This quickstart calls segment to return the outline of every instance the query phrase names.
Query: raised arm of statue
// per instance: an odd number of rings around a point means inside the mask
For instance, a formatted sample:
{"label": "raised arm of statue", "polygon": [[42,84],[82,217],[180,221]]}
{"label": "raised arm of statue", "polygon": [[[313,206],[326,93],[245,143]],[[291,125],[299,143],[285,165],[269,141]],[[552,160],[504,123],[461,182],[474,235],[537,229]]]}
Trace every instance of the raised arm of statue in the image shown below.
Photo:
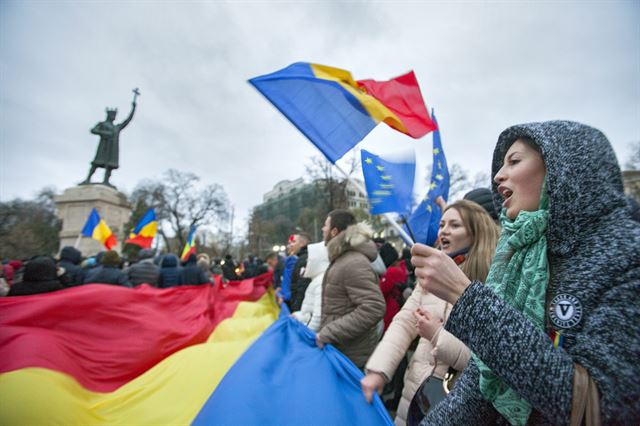
{"label": "raised arm of statue", "polygon": [[132,102],[132,107],[131,111],[129,115],[123,122],[118,125],[120,129],[122,129],[126,127],[132,119],[133,118],[136,107],[136,101]]}

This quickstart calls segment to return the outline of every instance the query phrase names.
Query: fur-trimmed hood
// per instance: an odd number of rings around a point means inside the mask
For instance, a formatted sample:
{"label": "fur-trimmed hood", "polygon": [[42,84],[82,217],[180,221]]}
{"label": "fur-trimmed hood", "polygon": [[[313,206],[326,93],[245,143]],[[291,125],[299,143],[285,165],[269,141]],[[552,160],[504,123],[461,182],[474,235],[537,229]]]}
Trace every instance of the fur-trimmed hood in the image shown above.
{"label": "fur-trimmed hood", "polygon": [[351,250],[357,251],[365,255],[371,262],[375,260],[378,254],[375,244],[371,240],[373,231],[367,223],[357,223],[346,228],[346,229],[328,242],[327,248],[331,263],[345,252]]}

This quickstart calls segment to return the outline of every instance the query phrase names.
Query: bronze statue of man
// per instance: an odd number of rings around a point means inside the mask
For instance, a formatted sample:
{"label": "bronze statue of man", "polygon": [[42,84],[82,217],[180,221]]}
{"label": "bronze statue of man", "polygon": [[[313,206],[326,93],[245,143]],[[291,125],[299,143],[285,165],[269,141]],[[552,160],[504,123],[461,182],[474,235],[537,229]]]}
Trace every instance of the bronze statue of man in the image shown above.
{"label": "bronze statue of man", "polygon": [[136,97],[140,94],[137,88],[133,90],[134,95],[131,112],[127,118],[120,124],[113,124],[117,113],[117,109],[106,109],[107,116],[105,121],[98,123],[90,132],[100,136],[100,142],[94,159],[91,163],[91,168],[87,177],[81,184],[90,184],[92,176],[98,167],[105,168],[105,175],[102,183],[106,185],[113,186],[108,182],[113,169],[119,168],[119,137],[120,131],[126,127],[132,119],[136,108]]}

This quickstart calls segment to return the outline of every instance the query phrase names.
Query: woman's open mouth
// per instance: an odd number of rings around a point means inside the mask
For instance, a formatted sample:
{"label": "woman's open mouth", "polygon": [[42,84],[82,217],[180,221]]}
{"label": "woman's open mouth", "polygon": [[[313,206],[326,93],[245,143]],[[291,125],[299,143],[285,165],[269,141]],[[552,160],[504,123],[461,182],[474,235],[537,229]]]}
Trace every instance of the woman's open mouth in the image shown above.
{"label": "woman's open mouth", "polygon": [[503,186],[499,186],[498,191],[503,198],[504,200],[502,204],[503,207],[506,207],[506,205],[510,199],[513,194],[513,191],[508,188]]}
{"label": "woman's open mouth", "polygon": [[444,250],[448,249],[450,246],[450,241],[446,238],[442,238],[440,239],[441,245],[441,249]]}

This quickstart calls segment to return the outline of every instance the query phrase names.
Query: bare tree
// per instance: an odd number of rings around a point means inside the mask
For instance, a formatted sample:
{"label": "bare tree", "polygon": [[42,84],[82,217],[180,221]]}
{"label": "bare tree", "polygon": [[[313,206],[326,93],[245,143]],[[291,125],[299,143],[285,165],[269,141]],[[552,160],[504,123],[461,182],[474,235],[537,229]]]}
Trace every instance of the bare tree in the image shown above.
{"label": "bare tree", "polygon": [[61,226],[61,221],[56,217],[54,200],[55,192],[53,188],[48,187],[41,190],[34,200],[26,200],[16,199],[6,202],[0,202],[0,258],[26,258],[37,255],[53,255],[59,250],[59,240],[58,236]]}
{"label": "bare tree", "polygon": [[[342,208],[346,207],[346,194],[347,178],[329,161],[323,157],[315,156],[310,158],[310,162],[305,166],[307,174],[322,195],[325,205],[325,214],[337,208]],[[355,153],[346,159],[346,163],[343,169],[348,176],[352,176],[361,165]]]}
{"label": "bare tree", "polygon": [[[228,218],[229,204],[227,195],[220,184],[212,184],[204,186],[198,185],[200,178],[192,173],[171,169],[164,173],[162,181],[145,181],[137,186],[131,197],[133,204],[143,202],[150,207],[154,207],[159,220],[169,225],[179,246],[174,249],[178,250],[184,245],[189,231],[193,227],[204,224],[210,224],[217,225]],[[171,250],[171,240],[165,233],[163,229],[159,227],[159,232],[166,246]]]}

